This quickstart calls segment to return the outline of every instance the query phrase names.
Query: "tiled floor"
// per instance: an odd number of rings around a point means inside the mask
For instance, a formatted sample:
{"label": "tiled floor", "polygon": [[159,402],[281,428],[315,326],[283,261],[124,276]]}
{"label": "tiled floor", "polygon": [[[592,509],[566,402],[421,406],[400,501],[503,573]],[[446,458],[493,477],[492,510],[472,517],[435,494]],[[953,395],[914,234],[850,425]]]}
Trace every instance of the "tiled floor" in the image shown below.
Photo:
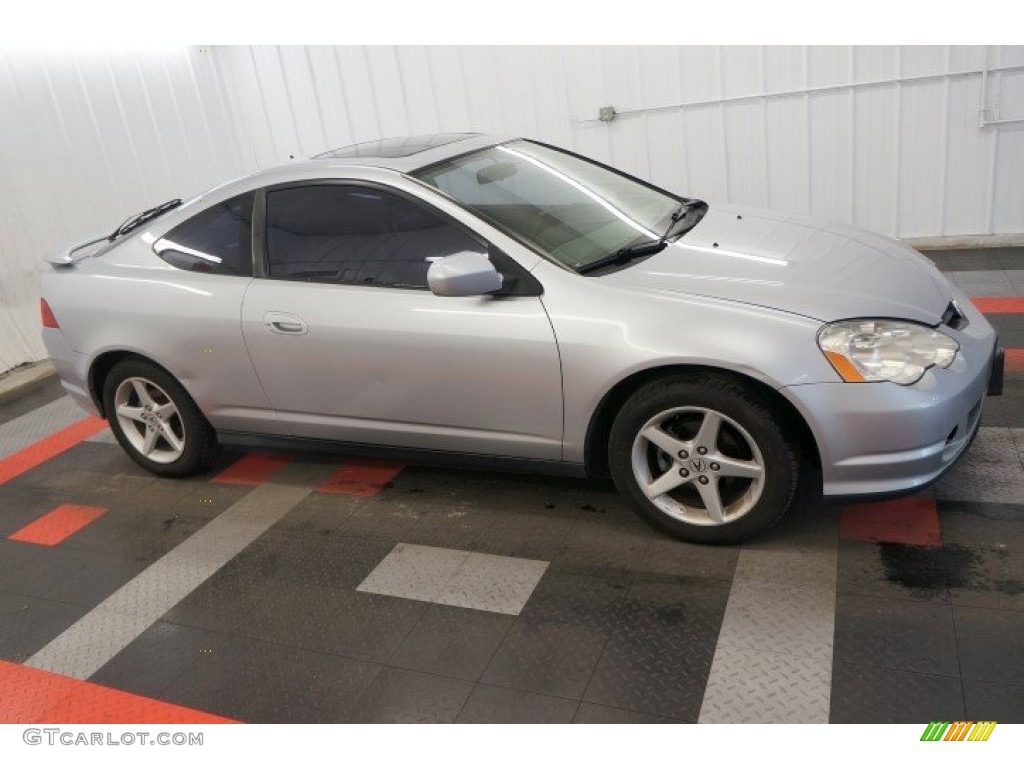
{"label": "tiled floor", "polygon": [[[52,713],[111,721],[166,717],[276,722],[925,722],[938,719],[1024,720],[1024,395],[1024,370],[1010,368],[1004,397],[988,401],[980,435],[961,464],[929,492],[897,503],[837,508],[806,499],[776,530],[741,547],[700,547],[670,540],[641,523],[608,483],[399,466],[314,455],[226,452],[206,475],[181,481],[159,480],[143,472],[63,398],[55,382],[0,406],[0,462],[18,454],[19,468],[0,478],[0,720],[25,721]],[[1024,296],[1024,250],[933,253],[936,262],[971,295],[1007,299]],[[1024,314],[1003,311],[990,316],[1006,346],[1024,350]],[[71,447],[50,440],[72,427]]]}

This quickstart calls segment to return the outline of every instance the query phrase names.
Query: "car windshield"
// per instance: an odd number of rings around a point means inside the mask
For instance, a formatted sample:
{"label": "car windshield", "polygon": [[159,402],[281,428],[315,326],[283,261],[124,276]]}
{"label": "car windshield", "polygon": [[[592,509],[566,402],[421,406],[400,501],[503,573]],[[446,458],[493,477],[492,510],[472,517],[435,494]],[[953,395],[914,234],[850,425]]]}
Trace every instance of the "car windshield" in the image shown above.
{"label": "car windshield", "polygon": [[659,239],[666,230],[679,207],[680,200],[612,170],[564,152],[522,139],[429,166],[413,175],[440,190],[486,220],[532,246],[541,253],[575,270],[635,243]]}

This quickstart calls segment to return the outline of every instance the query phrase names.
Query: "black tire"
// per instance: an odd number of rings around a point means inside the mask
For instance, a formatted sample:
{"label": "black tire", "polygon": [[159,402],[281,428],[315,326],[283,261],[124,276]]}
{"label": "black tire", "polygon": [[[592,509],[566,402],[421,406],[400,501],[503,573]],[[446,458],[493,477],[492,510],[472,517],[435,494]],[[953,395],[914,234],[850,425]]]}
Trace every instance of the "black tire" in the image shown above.
{"label": "black tire", "polygon": [[[168,477],[181,477],[198,473],[210,465],[219,451],[219,444],[214,431],[192,399],[178,381],[164,369],[149,361],[138,358],[129,358],[118,363],[111,369],[104,382],[102,394],[105,414],[115,437],[127,454],[139,465],[153,474]],[[121,383],[132,378],[140,378],[148,380],[160,388],[175,405],[184,437],[184,443],[180,457],[169,463],[162,463],[149,459],[136,448],[125,433],[116,415],[115,394]]]}
{"label": "black tire", "polygon": [[[727,375],[711,374],[682,374],[658,379],[640,387],[622,406],[612,426],[609,444],[609,461],[612,477],[619,491],[632,502],[639,515],[659,529],[677,538],[698,543],[733,543],[767,530],[785,514],[800,483],[801,462],[795,428],[772,405],[771,401],[753,387]],[[749,510],[734,519],[713,525],[702,525],[680,519],[656,505],[643,491],[633,469],[634,442],[645,425],[658,415],[676,408],[706,409],[725,416],[746,431],[760,452],[763,468],[759,495]],[[673,490],[670,495],[698,493],[696,482]],[[750,488],[754,480],[728,480],[730,487]],[[686,462],[670,465],[670,472],[681,472]],[[699,516],[702,507],[696,502],[694,515]],[[732,435],[740,435],[732,426],[726,426]],[[718,479],[713,479],[715,489],[720,488]],[[684,507],[691,502],[678,500]]]}

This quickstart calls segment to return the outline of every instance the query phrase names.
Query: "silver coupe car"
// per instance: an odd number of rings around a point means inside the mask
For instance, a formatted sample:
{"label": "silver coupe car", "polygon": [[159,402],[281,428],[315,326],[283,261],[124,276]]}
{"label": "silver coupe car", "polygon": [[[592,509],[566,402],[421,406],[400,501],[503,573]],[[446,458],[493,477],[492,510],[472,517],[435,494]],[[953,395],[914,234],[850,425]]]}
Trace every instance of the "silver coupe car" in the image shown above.
{"label": "silver coupe car", "polygon": [[670,534],[697,542],[736,541],[773,525],[810,477],[826,497],[883,496],[915,491],[935,480],[961,456],[978,428],[984,399],[1002,388],[1002,355],[990,323],[927,259],[900,242],[844,225],[679,196],[575,153],[521,138],[471,134],[444,134],[369,142],[233,180],[185,203],[175,199],[132,217],[113,232],[55,252],[42,278],[43,337],[66,390],[83,408],[107,418],[119,443],[138,464],[159,475],[180,476],[201,470],[222,442],[283,439],[355,453],[611,478],[643,517]]}

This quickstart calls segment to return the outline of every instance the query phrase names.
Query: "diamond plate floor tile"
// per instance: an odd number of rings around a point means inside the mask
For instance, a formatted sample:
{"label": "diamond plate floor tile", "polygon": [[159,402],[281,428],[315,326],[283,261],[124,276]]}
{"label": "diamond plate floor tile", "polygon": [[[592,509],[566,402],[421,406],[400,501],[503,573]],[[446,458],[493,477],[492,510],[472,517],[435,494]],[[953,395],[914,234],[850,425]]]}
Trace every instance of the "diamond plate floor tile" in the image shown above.
{"label": "diamond plate floor tile", "polygon": [[831,723],[906,723],[921,724],[939,720],[955,721],[965,719],[964,699],[960,680],[956,678],[900,671],[883,668],[837,662],[833,665],[830,717]]}
{"label": "diamond plate floor tile", "polygon": [[959,461],[935,486],[935,497],[940,500],[958,500],[997,503],[1020,503],[1024,496],[1024,469],[1010,429],[1003,428],[982,427],[972,445]]}
{"label": "diamond plate floor tile", "polygon": [[483,683],[577,699],[582,695],[608,637],[605,632],[588,627],[551,621],[531,622],[520,617],[513,626],[490,662],[481,679]]}
{"label": "diamond plate floor tile", "polygon": [[338,526],[345,535],[396,541],[420,545],[472,549],[487,537],[487,533],[493,522],[492,516],[470,507],[440,503],[429,503],[419,496],[398,500],[383,496],[369,499],[352,511]]}
{"label": "diamond plate floor tile", "polygon": [[615,627],[629,588],[628,582],[623,579],[594,577],[568,573],[549,572],[543,577],[522,611],[522,618],[535,623],[547,621],[585,626],[610,633]]}
{"label": "diamond plate floor tile", "polygon": [[949,273],[949,277],[959,288],[970,296],[988,296],[1011,297],[1017,294],[1009,275],[1003,270],[970,270],[968,271],[958,271]]}
{"label": "diamond plate floor tile", "polygon": [[940,511],[944,545],[975,549],[987,549],[999,551],[1013,550],[1024,551],[1024,498],[1017,503],[1008,504],[956,501],[946,501],[941,504]]}
{"label": "diamond plate floor tile", "polygon": [[728,588],[719,582],[693,582],[685,584],[643,583],[634,585],[619,617],[618,626],[609,640],[583,699],[588,702],[696,722],[700,708],[728,595]]}
{"label": "diamond plate floor tile", "polygon": [[967,711],[966,718],[974,720],[994,720],[1001,723],[1024,723],[1024,686],[1002,685],[994,683],[971,680],[965,680],[963,684]]}
{"label": "diamond plate floor tile", "polygon": [[464,723],[495,723],[506,724],[553,723],[572,723],[578,707],[578,701],[482,684],[477,684],[458,716],[455,722]]}
{"label": "diamond plate floor tile", "polygon": [[840,593],[853,594],[885,598],[941,602],[949,602],[945,554],[941,548],[859,541],[841,541],[839,550],[837,588]]}
{"label": "diamond plate floor tile", "polygon": [[363,581],[356,589],[360,591],[431,602],[436,602],[444,589],[452,580],[472,553],[466,551],[399,543]]}
{"label": "diamond plate floor tile", "polygon": [[552,562],[552,569],[589,574],[606,574],[610,572],[625,572],[642,571],[644,564],[644,554],[655,534],[651,528],[635,518],[610,517],[599,512],[583,511],[579,516],[561,551]]}
{"label": "diamond plate floor tile", "polygon": [[666,536],[654,536],[643,555],[643,560],[640,570],[647,577],[653,580],[664,580],[668,577],[696,577],[729,581],[733,578],[739,553],[739,547],[717,546],[711,547],[674,540]]}
{"label": "diamond plate floor tile", "polygon": [[755,650],[720,648],[716,653],[709,677],[700,714],[701,723],[827,723],[829,718],[830,686],[832,663],[827,659],[801,657]]}
{"label": "diamond plate floor tile", "polygon": [[681,723],[685,721],[653,715],[646,713],[594,704],[582,701],[573,722],[579,724],[666,724]]}
{"label": "diamond plate floor tile", "polygon": [[558,507],[533,511],[504,509],[491,515],[492,521],[483,540],[477,541],[472,548],[480,552],[539,560],[552,561],[557,558],[582,512],[578,507]]}
{"label": "diamond plate floor tile", "polygon": [[0,425],[0,459],[17,452],[65,427],[86,417],[85,413],[68,397],[64,397],[32,410]]}
{"label": "diamond plate floor tile", "polygon": [[953,606],[960,662],[963,678],[1005,684],[1024,685],[1024,644],[1021,640],[1024,635],[1024,613],[994,609]]}
{"label": "diamond plate floor tile", "polygon": [[949,582],[951,602],[957,605],[1024,611],[1024,548],[1006,549],[993,548],[983,549],[968,549],[948,547],[944,551]]}
{"label": "diamond plate floor tile", "polygon": [[220,657],[230,653],[237,640],[224,634],[159,621],[140,635],[89,678],[91,682],[159,699],[165,690],[205,654],[216,654]]}
{"label": "diamond plate floor tile", "polygon": [[548,566],[546,562],[400,543],[358,587],[359,591],[514,615],[518,614]]}
{"label": "diamond plate floor tile", "polygon": [[332,590],[308,585],[304,588],[290,589],[269,600],[251,617],[249,625],[242,630],[243,634],[274,643],[379,663],[386,662],[394,653],[428,607],[425,603],[387,596],[364,593],[352,593],[345,595]]}
{"label": "diamond plate floor tile", "polygon": [[734,648],[744,648],[820,658],[831,658],[833,641],[835,589],[811,589],[780,584],[749,582],[735,582],[732,588],[721,629],[719,644]]}
{"label": "diamond plate floor tile", "polygon": [[353,706],[347,719],[359,723],[449,723],[454,721],[468,698],[473,687],[472,683],[440,676],[391,668],[383,668]]}
{"label": "diamond plate floor tile", "polygon": [[43,647],[53,638],[75,623],[88,609],[84,606],[68,604],[36,597],[0,592],[0,659],[22,662]]}
{"label": "diamond plate floor tile", "polygon": [[476,553],[472,553],[438,596],[436,601],[443,604],[513,615],[518,615],[529,598],[548,566],[548,562]]}
{"label": "diamond plate floor tile", "polygon": [[834,659],[842,662],[873,665],[881,667],[956,677],[960,672],[957,656],[957,644],[951,607],[947,605],[882,599],[841,594],[837,600]]}
{"label": "diamond plate floor tile", "polygon": [[836,583],[837,553],[834,545],[818,550],[785,552],[766,550],[744,549],[739,558],[734,578],[738,581],[749,581],[757,583],[773,583],[815,589],[825,589]]}
{"label": "diamond plate floor tile", "polygon": [[232,717],[250,723],[327,723],[344,721],[354,704],[375,678],[381,668],[374,664],[258,642],[250,639],[234,638],[220,650],[215,646],[210,653],[201,654],[161,695],[164,700]]}
{"label": "diamond plate floor tile", "polygon": [[51,671],[70,677],[86,679],[112,658],[151,624],[152,619],[118,613],[112,610],[94,609],[46,645],[25,662],[28,666]]}
{"label": "diamond plate floor tile", "polygon": [[468,680],[478,680],[515,620],[510,616],[442,605],[434,605],[428,607],[388,661],[388,665]]}

